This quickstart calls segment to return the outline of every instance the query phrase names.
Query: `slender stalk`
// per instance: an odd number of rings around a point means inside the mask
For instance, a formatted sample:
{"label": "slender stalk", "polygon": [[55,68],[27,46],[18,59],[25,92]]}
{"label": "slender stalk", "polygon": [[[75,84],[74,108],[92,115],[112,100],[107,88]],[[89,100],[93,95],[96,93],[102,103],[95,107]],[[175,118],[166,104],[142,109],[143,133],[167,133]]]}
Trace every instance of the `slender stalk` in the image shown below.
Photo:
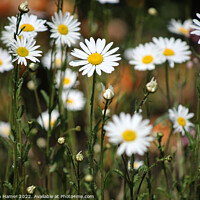
{"label": "slender stalk", "polygon": [[[94,172],[93,155],[93,143],[95,134],[93,128],[93,109],[95,89],[96,77],[96,72],[94,72],[93,76],[93,80],[92,91],[90,103],[90,131],[89,146],[88,144],[89,150],[89,160],[90,164],[89,169],[91,175],[94,176]],[[93,195],[95,195],[94,186],[94,179],[93,179],[91,187],[92,187]]]}
{"label": "slender stalk", "polygon": [[[147,181],[149,193],[149,199],[153,200],[152,190],[151,185],[151,170],[148,170],[148,176]],[[149,157],[149,153],[147,150],[146,156],[146,160],[148,168],[150,168]]]}
{"label": "slender stalk", "polygon": [[103,146],[105,133],[104,132],[104,126],[106,114],[106,112],[108,105],[109,100],[106,100],[105,107],[102,120],[101,135],[101,144],[100,159],[100,163],[101,179],[101,199],[104,200],[104,176],[103,172],[104,174],[103,169],[103,160],[104,148]]}
{"label": "slender stalk", "polygon": [[167,96],[168,106],[168,110],[171,106],[170,97],[169,85],[168,74],[168,63],[166,60],[165,67],[165,74],[166,88]]}
{"label": "slender stalk", "polygon": [[77,194],[80,195],[80,171],[79,167],[80,163],[78,161],[77,166]]}

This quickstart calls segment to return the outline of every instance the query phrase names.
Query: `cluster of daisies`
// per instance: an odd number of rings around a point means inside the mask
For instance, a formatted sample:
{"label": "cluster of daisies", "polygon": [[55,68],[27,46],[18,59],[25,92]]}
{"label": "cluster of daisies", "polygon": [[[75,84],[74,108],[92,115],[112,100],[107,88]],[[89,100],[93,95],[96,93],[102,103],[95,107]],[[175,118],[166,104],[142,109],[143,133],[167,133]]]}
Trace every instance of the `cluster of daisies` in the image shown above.
{"label": "cluster of daisies", "polygon": [[[63,13],[60,11],[52,16],[52,23],[45,20],[39,19],[35,15],[23,14],[17,30],[18,17],[8,17],[10,25],[6,26],[1,38],[4,43],[9,49],[9,54],[6,50],[0,49],[0,72],[12,69],[11,61],[23,65],[27,66],[29,62],[40,62],[39,58],[43,52],[38,50],[40,46],[36,44],[36,37],[39,32],[47,31],[49,26],[51,34],[50,38],[55,41],[56,47],[56,52],[53,59],[51,51],[47,53],[42,60],[43,65],[49,70],[52,66],[56,68],[56,76],[55,80],[58,88],[61,83],[63,85],[62,98],[64,105],[67,110],[75,111],[82,110],[85,104],[85,101],[83,93],[75,89],[77,82],[77,73],[68,68],[63,73],[61,70],[63,62],[63,54],[62,47],[70,47],[76,44],[80,39],[80,22],[72,16],[69,12]],[[136,113],[132,116],[121,112],[119,116],[113,115],[112,120],[105,125],[105,130],[110,142],[120,146],[117,151],[118,156],[125,153],[129,156],[136,153],[143,156],[153,139],[150,135],[152,128],[148,119],[143,120],[141,115]],[[141,43],[137,48],[126,50],[125,55],[131,65],[134,65],[136,70],[154,70],[156,65],[166,62],[173,68],[175,63],[181,63],[190,59],[191,52],[187,43],[179,39],[171,38],[160,38],[153,38],[152,42],[142,45]],[[119,47],[112,48],[113,42],[107,44],[105,39],[98,39],[95,41],[92,37],[89,39],[85,39],[84,42],[80,42],[80,48],[73,49],[68,59],[69,65],[73,67],[80,67],[79,72],[90,77],[95,74],[110,73],[114,71],[115,67],[119,65],[120,55],[116,53]],[[177,110],[174,108],[169,110],[169,119],[173,122],[175,131],[183,133],[188,130],[194,125],[188,120],[194,116],[187,108],[179,105]],[[45,110],[37,120],[46,130],[50,127],[53,128],[59,117],[59,113],[56,109],[51,112],[51,119],[49,119],[49,112]],[[179,32],[188,36],[189,31],[187,31],[189,26],[195,29],[192,33],[200,36],[200,21],[194,20],[195,25],[191,26],[190,21],[184,23],[183,26],[178,28]],[[170,31],[178,33],[173,27],[181,25],[173,19],[170,26],[168,27]],[[97,0],[101,3],[119,3],[119,0]],[[5,130],[5,134],[9,135],[10,131],[9,127],[4,124]],[[77,58],[77,60],[72,58],[73,57]],[[52,64],[52,60],[55,62]]]}

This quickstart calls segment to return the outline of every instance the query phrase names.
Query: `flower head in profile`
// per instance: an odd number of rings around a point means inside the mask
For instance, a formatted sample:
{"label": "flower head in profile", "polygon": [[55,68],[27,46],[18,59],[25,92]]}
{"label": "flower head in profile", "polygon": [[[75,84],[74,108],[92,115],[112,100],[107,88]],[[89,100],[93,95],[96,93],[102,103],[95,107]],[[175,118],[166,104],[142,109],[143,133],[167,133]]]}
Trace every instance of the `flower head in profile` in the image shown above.
{"label": "flower head in profile", "polygon": [[113,116],[113,122],[109,121],[107,125],[105,125],[106,135],[107,135],[109,139],[109,143],[120,144],[119,149],[118,147],[117,154],[120,155],[124,153],[124,151],[127,155],[128,156],[132,156],[130,155],[138,153],[136,154],[142,155],[147,151],[147,147],[150,146],[150,142],[154,139],[149,135],[153,126],[149,125],[149,120],[142,120],[142,116],[139,114],[134,114],[132,117],[130,114],[120,113],[119,117],[116,115]]}
{"label": "flower head in profile", "polygon": [[176,39],[172,37],[170,39],[161,37],[157,38],[154,37],[153,40],[154,43],[159,47],[161,51],[163,56],[164,56],[164,61],[168,61],[171,68],[173,68],[175,63],[182,63],[188,60],[190,60],[190,56],[191,52],[189,49],[189,47],[186,42],[179,39]]}
{"label": "flower head in profile", "polygon": [[130,52],[126,52],[129,54],[126,56],[130,57],[130,61],[129,62],[130,64],[136,66],[133,68],[140,71],[149,70],[154,70],[156,65],[160,64],[164,62],[164,59],[160,50],[156,45],[151,42],[143,45],[141,44]]}
{"label": "flower head in profile", "polygon": [[[65,72],[63,82],[63,89],[68,89],[72,88],[75,84],[77,79],[77,73],[72,71],[72,70],[68,68],[68,69],[65,70]],[[58,86],[60,83],[61,73],[59,70],[56,75],[56,80]]]}
{"label": "flower head in profile", "polygon": [[96,0],[102,4],[109,3],[114,4],[119,3],[119,0]]}
{"label": "flower head in profile", "polygon": [[[42,126],[44,126],[45,130],[48,130],[49,126],[49,113],[50,112],[46,111],[42,113],[40,118],[40,115],[37,119],[38,123]],[[59,116],[59,112],[57,110],[53,110],[51,113],[51,119],[50,124],[51,128],[53,128],[55,123]]]}
{"label": "flower head in profile", "polygon": [[191,127],[195,126],[188,120],[191,119],[194,115],[193,113],[189,113],[189,109],[181,105],[179,105],[177,110],[176,108],[170,109],[168,110],[169,114],[169,117],[173,124],[173,128],[175,129],[174,131],[175,133],[178,132],[182,133],[183,136],[185,133],[184,128],[187,131],[189,131]]}
{"label": "flower head in profile", "polygon": [[171,21],[170,21],[168,26],[167,27],[170,32],[177,34],[182,35],[186,37],[189,37],[189,35],[191,28],[190,26],[192,25],[192,20],[190,19],[184,21],[183,23],[179,20],[171,19]]}
{"label": "flower head in profile", "polygon": [[41,46],[37,45],[35,46],[36,41],[34,39],[30,37],[29,39],[25,38],[18,39],[20,38],[18,37],[10,43],[11,47],[10,53],[12,53],[14,57],[15,58],[11,61],[13,62],[17,61],[17,63],[22,65],[23,63],[26,67],[27,65],[27,60],[31,60],[33,62],[41,62],[35,57],[40,57],[42,52],[43,51],[36,50]]}
{"label": "flower head in profile", "polygon": [[[135,160],[133,164],[133,169],[137,170],[138,168],[139,170],[139,167],[144,165],[144,161]],[[129,160],[128,165],[128,170],[132,169],[131,168],[131,163]]]}
{"label": "flower head in profile", "polygon": [[[193,19],[193,22],[194,24],[190,26],[193,30],[194,29],[191,33],[192,34],[196,34],[194,35],[200,36],[200,21],[196,19]],[[197,18],[200,19],[200,13],[196,13]],[[198,41],[198,44],[200,44],[200,38]]]}
{"label": "flower head in profile", "polygon": [[[47,30],[47,28],[44,24],[46,23],[46,20],[38,19],[39,18],[35,15],[30,15],[26,13],[22,15],[22,18],[19,25],[19,30],[23,36],[24,37],[28,38],[30,37],[34,37],[36,36],[38,32],[43,32]],[[5,26],[5,28],[8,32],[9,31],[15,32],[17,24],[17,17],[13,16],[8,18],[10,22],[11,23],[7,26]]]}
{"label": "flower head in profile", "polygon": [[0,136],[7,138],[8,138],[8,137],[11,133],[11,128],[9,123],[7,122],[0,122]]}
{"label": "flower head in profile", "polygon": [[95,71],[96,71],[98,75],[101,75],[101,71],[105,72],[106,73],[110,73],[114,71],[114,67],[119,65],[118,61],[121,59],[118,54],[114,54],[119,48],[117,47],[111,50],[110,49],[113,44],[113,42],[110,43],[106,45],[106,40],[104,39],[97,39],[96,43],[95,41],[91,36],[90,40],[85,39],[85,44],[82,42],[80,42],[80,46],[82,50],[77,49],[75,48],[71,55],[80,59],[81,60],[75,60],[70,62],[69,64],[74,67],[81,66],[82,66],[79,70],[79,71],[83,71],[82,74],[83,75],[87,74],[88,77],[91,77]]}
{"label": "flower head in profile", "polygon": [[111,100],[114,96],[114,89],[112,85],[109,85],[107,89],[105,87],[103,84],[104,83],[101,83],[103,94],[104,99],[109,100]]}
{"label": "flower head in profile", "polygon": [[80,29],[79,24],[80,26],[80,22],[72,16],[71,16],[69,12],[66,12],[63,16],[61,9],[58,14],[55,11],[54,18],[52,15],[52,22],[47,22],[51,29],[50,30],[52,33],[50,37],[56,39],[56,43],[60,43],[67,44],[70,48],[71,46],[71,45],[76,43],[76,41],[80,39],[80,33],[78,32]]}
{"label": "flower head in profile", "polygon": [[82,92],[78,90],[70,90],[62,93],[62,97],[64,104],[64,106],[68,109],[66,110],[75,111],[79,111],[83,109],[85,105],[85,100],[84,96]]}
{"label": "flower head in profile", "polygon": [[11,57],[9,53],[8,54],[7,50],[5,50],[1,48],[0,49],[0,73],[2,73],[6,71],[8,71],[14,68],[13,67],[11,60]]}

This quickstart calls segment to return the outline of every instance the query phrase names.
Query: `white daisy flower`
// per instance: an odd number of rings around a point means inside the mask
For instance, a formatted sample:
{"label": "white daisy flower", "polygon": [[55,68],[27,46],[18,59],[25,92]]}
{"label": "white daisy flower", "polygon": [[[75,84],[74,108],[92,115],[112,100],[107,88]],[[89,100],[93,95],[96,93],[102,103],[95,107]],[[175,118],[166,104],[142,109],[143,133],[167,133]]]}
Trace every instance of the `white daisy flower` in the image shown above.
{"label": "white daisy flower", "polygon": [[[144,161],[135,160],[133,164],[133,169],[137,170],[140,166],[144,165]],[[132,162],[128,161],[128,170],[132,169],[131,168],[131,163]]]}
{"label": "white daisy flower", "polygon": [[[43,124],[44,121],[44,127],[47,131],[49,127],[49,113],[50,112],[46,111],[42,113],[40,118],[40,116],[37,118],[38,123],[42,126],[43,126]],[[56,121],[59,116],[59,112],[57,110],[53,110],[51,113],[51,120],[50,124],[51,128],[53,127]],[[44,120],[43,121],[42,123],[42,119]],[[42,118],[41,120],[41,116]]]}
{"label": "white daisy flower", "polygon": [[183,136],[185,133],[184,128],[187,131],[189,131],[191,127],[195,126],[188,120],[194,116],[194,114],[193,113],[189,113],[189,109],[181,105],[180,106],[179,104],[178,109],[177,111],[176,108],[170,109],[168,110],[169,114],[169,117],[173,124],[173,128],[176,130],[174,130],[175,134],[177,132],[181,132]]}
{"label": "white daisy flower", "polygon": [[106,73],[110,73],[114,71],[114,67],[119,65],[118,61],[121,59],[118,54],[113,54],[120,48],[118,47],[117,47],[111,50],[109,50],[113,44],[113,42],[110,43],[106,45],[106,40],[104,39],[99,39],[95,42],[93,38],[91,36],[90,40],[85,39],[86,46],[84,43],[80,42],[80,48],[81,46],[82,50],[76,49],[70,54],[82,60],[78,60],[72,61],[69,64],[74,67],[81,66],[82,66],[79,70],[79,71],[83,71],[82,74],[83,75],[87,74],[88,77],[91,77],[93,74],[95,70],[99,76],[100,74],[101,76],[101,71],[105,72]]}
{"label": "white daisy flower", "polygon": [[[43,66],[47,68],[48,69],[52,68],[51,67],[51,59],[52,61],[51,57],[52,51],[50,51],[52,50],[48,51],[42,59],[42,62]],[[61,49],[58,49],[56,52],[55,58],[53,58],[55,61],[55,67],[57,68],[61,68],[62,60],[62,56]],[[67,61],[70,61],[72,59],[70,54],[68,54],[67,57]],[[63,57],[65,56],[64,54]]]}
{"label": "white daisy flower", "polygon": [[60,9],[59,13],[54,12],[55,17],[52,16],[52,22],[48,22],[46,23],[50,26],[51,30],[50,30],[52,33],[50,37],[56,39],[56,43],[62,43],[67,44],[70,48],[71,46],[71,45],[76,43],[76,41],[80,39],[80,33],[78,32],[80,29],[79,24],[80,26],[80,22],[72,16],[71,16],[69,12],[67,12],[63,15],[61,10]]}
{"label": "white daisy flower", "polygon": [[109,3],[113,4],[118,3],[119,3],[119,0],[96,0],[102,4]]}
{"label": "white daisy flower", "polygon": [[68,110],[73,111],[79,111],[83,109],[85,105],[85,100],[84,96],[82,92],[77,90],[69,90],[71,91],[63,92],[62,95],[62,100],[63,98],[64,105]]}
{"label": "white daisy flower", "polygon": [[147,151],[147,147],[150,146],[150,142],[154,139],[149,135],[153,126],[149,125],[149,120],[142,120],[142,116],[139,114],[134,114],[132,117],[130,114],[120,113],[119,118],[117,115],[113,115],[112,120],[113,118],[113,122],[108,122],[108,124],[104,127],[106,131],[106,135],[107,135],[109,139],[109,143],[120,144],[119,149],[118,147],[117,154],[120,155],[124,153],[124,152],[129,156],[136,153],[140,155],[142,155]]}
{"label": "white daisy flower", "polygon": [[34,39],[30,37],[29,39],[25,38],[18,39],[20,38],[18,37],[17,36],[17,40],[13,40],[10,45],[11,45],[11,52],[15,58],[11,61],[14,62],[17,60],[18,64],[25,64],[23,65],[27,66],[27,59],[32,61],[33,62],[41,62],[35,57],[40,57],[42,52],[43,51],[35,50],[38,49],[40,47],[39,45],[35,46],[36,41],[34,41]]}
{"label": "white daisy flower", "polygon": [[[72,70],[68,68],[68,69],[65,70],[64,78],[63,83],[63,89],[68,89],[72,88],[75,84],[77,79],[77,73],[72,71]],[[56,75],[56,81],[58,86],[60,83],[60,77],[61,79],[60,75],[61,75],[60,73],[62,72],[58,71]]]}
{"label": "white daisy flower", "polygon": [[170,32],[177,34],[182,35],[186,37],[189,37],[189,33],[191,29],[192,21],[191,19],[185,20],[182,24],[181,20],[170,19],[172,20],[170,21],[168,26],[167,27]]}
{"label": "white daisy flower", "polygon": [[[200,36],[200,21],[196,19],[193,19],[193,21],[194,25],[189,26],[193,29],[195,30],[190,33],[192,34],[196,34],[194,35]],[[200,20],[200,13],[196,13],[197,18],[199,18]],[[198,44],[200,44],[200,40],[199,38]]]}
{"label": "white daisy flower", "polygon": [[8,138],[8,137],[11,133],[11,128],[9,123],[7,122],[0,122],[0,136],[7,138]]}
{"label": "white daisy flower", "polygon": [[189,47],[186,42],[179,39],[175,40],[175,38],[171,37],[170,39],[161,37],[157,38],[154,37],[153,40],[154,43],[159,47],[162,52],[163,55],[165,59],[165,61],[168,61],[171,68],[175,67],[174,66],[174,63],[182,63],[188,60],[190,60],[190,56],[191,52],[189,49]]}
{"label": "white daisy flower", "polygon": [[[30,37],[34,37],[36,36],[38,32],[43,32],[47,30],[47,28],[44,24],[46,23],[46,20],[38,19],[36,15],[30,15],[26,13],[22,15],[22,18],[19,25],[19,31],[22,30],[24,30],[21,33],[23,36],[28,38]],[[17,17],[13,16],[12,17],[8,17],[8,18],[10,22],[9,26],[5,26],[5,29],[9,31],[16,31],[17,21]]]}
{"label": "white daisy flower", "polygon": [[7,51],[8,50],[5,50],[1,48],[0,49],[0,73],[5,72],[3,71],[8,71],[14,68],[13,67],[13,66],[11,62],[11,57]]}
{"label": "white daisy flower", "polygon": [[142,45],[141,43],[139,46],[132,50],[132,54],[129,63],[130,64],[135,66],[134,69],[141,71],[150,70],[154,70],[156,65],[160,64],[164,62],[164,57],[163,59],[162,53],[158,47],[154,44],[152,42]]}

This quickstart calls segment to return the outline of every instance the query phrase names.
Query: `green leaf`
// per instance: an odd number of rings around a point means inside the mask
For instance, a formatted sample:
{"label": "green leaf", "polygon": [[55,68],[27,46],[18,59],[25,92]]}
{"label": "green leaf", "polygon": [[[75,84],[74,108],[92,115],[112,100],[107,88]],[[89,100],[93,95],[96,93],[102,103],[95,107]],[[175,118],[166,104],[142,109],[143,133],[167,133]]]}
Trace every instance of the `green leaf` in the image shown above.
{"label": "green leaf", "polygon": [[13,188],[11,183],[10,183],[6,181],[5,181],[3,185],[5,187],[9,190],[10,193],[12,193]]}
{"label": "green leaf", "polygon": [[28,159],[28,153],[31,147],[31,144],[30,143],[26,145],[24,150],[23,157],[23,162],[26,162]]}
{"label": "green leaf", "polygon": [[192,135],[184,129],[184,131],[191,146],[192,148],[195,143],[195,141]]}
{"label": "green leaf", "polygon": [[56,172],[55,171],[57,167],[57,163],[54,163],[50,168],[50,173]]}
{"label": "green leaf", "polygon": [[123,178],[124,178],[124,173],[121,171],[117,169],[114,169],[113,172],[117,173],[119,175]]}
{"label": "green leaf", "polygon": [[41,90],[40,91],[40,92],[42,95],[45,101],[47,106],[49,105],[49,97],[47,93],[45,92],[47,91]]}

